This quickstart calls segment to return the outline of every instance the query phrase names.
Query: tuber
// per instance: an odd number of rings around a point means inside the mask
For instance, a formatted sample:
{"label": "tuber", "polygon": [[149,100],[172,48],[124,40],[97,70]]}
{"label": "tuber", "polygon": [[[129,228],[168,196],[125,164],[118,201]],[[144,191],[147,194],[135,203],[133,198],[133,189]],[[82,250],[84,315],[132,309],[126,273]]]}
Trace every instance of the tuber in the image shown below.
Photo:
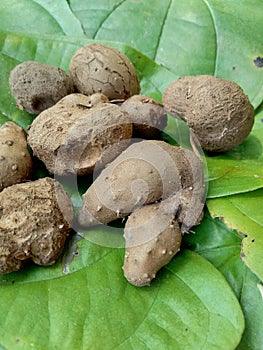
{"label": "tuber", "polygon": [[207,75],[199,76],[186,76],[172,82],[165,90],[163,94],[163,103],[166,111],[179,118],[185,121],[198,138],[203,149],[209,152],[224,152],[233,149],[243,142],[250,132],[254,122],[254,110],[248,98],[239,85],[234,82],[216,77]]}
{"label": "tuber", "polygon": [[163,130],[167,123],[167,117],[165,112],[163,106],[148,96],[142,95],[134,95],[122,103],[121,108],[127,111],[133,124],[133,128],[134,132],[133,136],[139,138],[152,139],[156,139],[160,137],[160,131]]}
{"label": "tuber", "polygon": [[179,224],[175,218],[178,207],[178,202],[175,198],[170,198],[161,202],[161,203],[146,205],[134,211],[129,217],[125,225],[124,233],[126,249],[123,268],[126,279],[132,284],[136,286],[143,286],[150,285],[151,280],[155,277],[160,268],[168,263],[180,249],[182,236]]}
{"label": "tuber", "polygon": [[[65,97],[54,106],[44,111],[36,117],[29,130],[28,137],[28,141],[34,153],[46,166],[49,172],[61,176],[74,174],[81,175],[87,174],[92,172],[95,166],[99,167],[105,165],[120,153],[123,149],[127,147],[132,136],[132,125],[129,120],[129,115],[118,106],[108,103],[95,103],[94,108],[90,105],[91,97],[78,94],[72,94]],[[110,152],[104,151],[110,147]]]}
{"label": "tuber", "polygon": [[12,122],[7,122],[0,127],[0,192],[4,188],[11,185],[18,183],[23,182],[30,179],[32,174],[32,160],[27,146],[26,135],[22,128]]}
{"label": "tuber", "polygon": [[12,94],[16,101],[18,108],[33,114],[37,114],[50,107],[60,100],[63,97],[73,92],[73,85],[67,74],[60,68],[39,62],[27,61],[18,65],[10,72],[9,83]]}
{"label": "tuber", "polygon": [[139,81],[134,67],[128,57],[114,48],[97,43],[83,46],[75,53],[70,62],[69,67],[70,76],[77,91],[87,95],[90,95],[94,93],[104,93],[110,100],[115,99],[126,99],[135,94],[139,93],[140,89]]}
{"label": "tuber", "polygon": [[70,232],[73,218],[73,208],[70,200],[67,194],[56,180],[49,178],[43,178],[38,180],[10,186],[0,193],[0,274],[4,274],[19,270],[23,265],[26,260],[31,260],[35,263],[41,265],[50,265],[54,263],[61,253],[66,239]]}
{"label": "tuber", "polygon": [[143,205],[152,203],[176,194],[179,201],[177,217],[181,225],[182,232],[188,232],[191,226],[199,223],[205,199],[205,190],[202,164],[198,157],[192,152],[175,146],[170,145],[162,141],[145,140],[131,145],[102,171],[83,196],[83,204],[79,211],[78,217],[79,223],[83,226],[88,227],[99,223],[106,224],[120,217],[124,217]]}

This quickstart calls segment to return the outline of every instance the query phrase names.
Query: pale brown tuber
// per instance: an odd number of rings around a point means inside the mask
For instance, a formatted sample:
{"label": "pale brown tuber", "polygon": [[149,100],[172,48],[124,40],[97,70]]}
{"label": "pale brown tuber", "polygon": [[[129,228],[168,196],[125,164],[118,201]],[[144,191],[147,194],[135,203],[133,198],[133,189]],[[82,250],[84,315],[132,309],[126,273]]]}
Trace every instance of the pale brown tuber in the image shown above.
{"label": "pale brown tuber", "polygon": [[134,131],[133,136],[139,138],[152,139],[156,139],[160,137],[160,133],[165,127],[167,123],[167,116],[162,105],[157,102],[149,96],[141,95],[134,95],[125,101],[121,106],[121,108],[128,112],[131,120],[133,124],[133,129]]}
{"label": "pale brown tuber", "polygon": [[4,188],[11,185],[18,183],[23,182],[30,179],[32,174],[32,160],[27,146],[26,135],[22,128],[12,122],[7,122],[0,127],[0,192]]}
{"label": "pale brown tuber", "polygon": [[[106,98],[104,95],[92,97],[79,94],[72,94],[65,97],[54,106],[42,112],[33,122],[29,130],[28,137],[28,141],[34,153],[46,166],[49,172],[61,176],[74,174],[81,175],[91,173],[96,165],[97,168],[105,165],[118,155],[121,151],[127,147],[132,136],[132,125],[129,119],[129,115],[118,106],[108,103],[103,103]],[[111,152],[105,152],[109,148]]]}
{"label": "pale brown tuber", "polygon": [[175,218],[176,213],[178,209],[178,201],[174,198],[170,198],[161,202],[161,203],[146,205],[134,211],[129,217],[125,225],[124,233],[126,249],[123,268],[126,279],[132,284],[136,286],[143,286],[150,285],[152,279],[156,278],[156,273],[171,260],[180,249],[182,237],[180,227]]}
{"label": "pale brown tuber", "polygon": [[131,96],[139,93],[140,87],[135,68],[128,57],[114,48],[96,43],[83,46],[75,53],[70,62],[69,68],[70,76],[77,91],[87,95],[90,95],[94,93],[104,93],[110,100],[115,99],[126,99]]}
{"label": "pale brown tuber", "polygon": [[125,217],[137,208],[143,205],[152,203],[176,195],[179,201],[178,210],[176,214],[180,223],[182,232],[188,232],[191,227],[199,223],[204,203],[205,190],[202,163],[193,152],[174,146],[170,145],[162,141],[152,141],[151,140],[138,142],[130,146],[103,170],[83,196],[83,203],[78,215],[79,223],[84,226],[88,227],[99,223],[106,224],[121,217]]}

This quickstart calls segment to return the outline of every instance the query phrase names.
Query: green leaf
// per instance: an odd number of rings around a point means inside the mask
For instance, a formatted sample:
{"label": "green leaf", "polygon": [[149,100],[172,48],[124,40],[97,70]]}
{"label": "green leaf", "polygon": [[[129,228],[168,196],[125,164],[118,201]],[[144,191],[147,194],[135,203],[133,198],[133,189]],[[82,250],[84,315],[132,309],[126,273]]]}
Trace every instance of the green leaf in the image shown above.
{"label": "green leaf", "polygon": [[237,148],[224,154],[212,157],[206,157],[209,175],[209,187],[208,198],[213,198],[255,190],[263,187],[263,125],[262,121],[263,115],[263,111],[259,111],[256,116],[254,126],[252,131],[245,141]]}
{"label": "green leaf", "polygon": [[263,88],[263,72],[254,62],[256,58],[262,54],[262,44],[261,35],[263,3],[259,0],[243,0],[242,4],[237,0],[231,2],[219,0],[189,0],[180,2],[152,0],[148,1],[119,0],[100,0],[95,3],[83,0],[70,0],[71,8],[82,24],[85,32],[90,38],[126,42],[156,61],[174,72],[179,76],[185,75],[210,74],[235,81],[241,86],[249,97],[255,108],[262,102]]}
{"label": "green leaf", "polygon": [[35,34],[43,33],[48,34],[84,35],[81,25],[69,8],[67,1],[53,0],[4,0],[0,2],[0,24],[1,30],[4,30],[12,32],[17,32]]}
{"label": "green leaf", "polygon": [[184,243],[186,247],[193,249],[211,262],[224,275],[236,294],[240,302],[245,318],[246,328],[240,343],[236,350],[250,350],[261,349],[263,342],[263,335],[262,331],[263,325],[263,312],[262,291],[262,283],[246,266],[240,258],[241,242],[243,237],[235,231],[228,229],[225,224],[217,219],[213,219],[207,214],[202,224],[195,229],[195,235],[189,235],[184,237]]}
{"label": "green leaf", "polygon": [[242,242],[242,252],[241,254],[242,258],[249,268],[263,281],[263,266],[262,262],[263,242],[263,212],[262,207],[263,189],[243,194],[209,200],[207,202],[208,209],[213,217],[220,217],[229,228],[237,230],[246,235]]}
{"label": "green leaf", "polygon": [[[63,343],[63,349],[135,349],[158,349],[165,344],[167,349],[235,349],[243,332],[243,316],[239,305],[232,291],[220,273],[209,263],[197,254],[186,250],[170,263],[159,275],[151,287],[139,288],[133,287],[124,279],[121,267],[123,260],[123,250],[104,248],[83,240],[80,245],[80,257],[73,262],[71,274],[62,277],[59,266],[48,268],[33,268],[2,277],[0,300],[1,309],[0,320],[0,336],[2,344],[8,349],[12,349],[17,344],[26,349],[30,346],[35,349],[60,349]],[[43,276],[39,270],[46,270]],[[57,276],[53,275],[56,270]]]}

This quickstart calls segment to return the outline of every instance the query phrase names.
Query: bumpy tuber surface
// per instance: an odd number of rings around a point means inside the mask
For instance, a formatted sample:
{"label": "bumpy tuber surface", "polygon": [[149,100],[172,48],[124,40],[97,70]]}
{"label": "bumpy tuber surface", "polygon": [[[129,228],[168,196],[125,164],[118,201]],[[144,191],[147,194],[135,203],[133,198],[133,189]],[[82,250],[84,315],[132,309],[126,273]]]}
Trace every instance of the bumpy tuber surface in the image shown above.
{"label": "bumpy tuber surface", "polygon": [[183,77],[171,83],[166,89],[163,94],[163,103],[166,111],[187,122],[188,126],[193,129],[194,133],[198,138],[203,149],[209,152],[224,152],[232,149],[242,143],[249,134],[252,128],[254,121],[254,110],[248,98],[244,93],[240,86],[233,82],[212,76],[204,75],[199,76],[189,76]]}
{"label": "bumpy tuber surface", "polygon": [[129,113],[131,121],[133,122],[134,137],[141,138],[152,139],[156,139],[160,137],[160,131],[164,129],[167,123],[167,116],[162,105],[157,102],[151,98],[147,96],[143,95],[135,95],[124,101],[125,102],[120,106]]}
{"label": "bumpy tuber surface", "polygon": [[67,74],[60,68],[39,62],[27,61],[18,65],[11,71],[9,81],[11,91],[16,101],[18,108],[19,108],[33,114],[37,114],[50,107],[60,100],[63,97],[73,92],[73,85]]}
{"label": "bumpy tuber surface", "polygon": [[33,122],[29,130],[28,137],[28,141],[34,153],[46,166],[50,173],[61,175],[68,175],[73,174],[82,175],[90,173],[94,170],[95,165],[98,168],[106,164],[118,155],[121,151],[127,147],[132,136],[132,125],[129,119],[129,115],[118,106],[108,103],[103,103],[106,97],[96,95],[92,97],[79,94],[72,94],[65,97],[54,106],[41,113]]}
{"label": "bumpy tuber surface", "polygon": [[99,44],[96,43],[84,46],[79,49],[72,58],[69,67],[70,76],[77,91],[87,95],[90,95],[94,93],[103,93],[110,99],[126,99],[131,96],[139,93],[140,89],[139,83],[135,69],[128,57],[111,47]]}
{"label": "bumpy tuber surface", "polygon": [[175,219],[178,202],[173,200],[168,199],[159,203],[146,205],[135,211],[130,215],[125,225],[124,233],[126,248],[123,268],[126,279],[132,284],[136,286],[143,286],[150,285],[151,281],[156,275],[160,268],[168,263],[180,249],[182,236],[179,224]]}
{"label": "bumpy tuber surface", "polygon": [[50,265],[54,263],[61,253],[66,239],[70,232],[70,224],[73,219],[73,208],[68,196],[59,183],[51,178],[43,178],[38,180],[21,184],[17,184],[4,189],[0,194],[0,274],[4,274],[19,270],[23,265],[26,260],[31,260],[37,264],[42,265]]}
{"label": "bumpy tuber surface", "polygon": [[202,165],[200,160],[193,152],[174,146],[172,146],[162,141],[152,141],[148,140],[136,143],[130,146],[103,170],[83,196],[83,204],[79,211],[78,219],[80,224],[87,227],[100,223],[106,224],[120,217],[126,216],[137,208],[143,205],[153,203],[161,199],[164,199],[176,194],[179,201],[177,216],[181,226],[182,232],[188,232],[191,226],[199,223],[205,199],[205,190]]}
{"label": "bumpy tuber surface", "polygon": [[32,174],[32,160],[27,146],[26,135],[22,128],[18,126],[12,122],[7,122],[0,127],[0,192],[4,188],[11,185],[18,183],[23,182],[30,179]]}

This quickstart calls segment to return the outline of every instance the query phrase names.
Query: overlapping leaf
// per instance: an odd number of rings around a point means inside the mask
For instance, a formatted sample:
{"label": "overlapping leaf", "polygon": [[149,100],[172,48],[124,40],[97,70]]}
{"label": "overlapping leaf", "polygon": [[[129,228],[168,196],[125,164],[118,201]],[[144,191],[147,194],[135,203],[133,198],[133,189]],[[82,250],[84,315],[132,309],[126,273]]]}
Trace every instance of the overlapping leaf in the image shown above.
{"label": "overlapping leaf", "polygon": [[185,237],[185,246],[189,248],[193,249],[211,262],[223,273],[235,292],[241,304],[245,316],[246,328],[241,341],[237,349],[240,350],[255,350],[261,348],[263,341],[262,326],[263,328],[263,320],[262,316],[263,310],[262,294],[260,291],[262,288],[262,283],[243,263],[240,257],[241,242],[244,237],[237,232],[227,228],[225,224],[217,219],[213,220],[208,214],[200,226],[196,228],[196,234]]}
{"label": "overlapping leaf", "polygon": [[246,235],[242,242],[242,248],[241,257],[251,270],[263,281],[263,266],[262,262],[263,242],[263,211],[262,207],[263,189],[261,189],[256,191],[243,194],[244,195],[238,195],[214,199],[207,202],[207,205],[212,216],[222,218],[228,227],[237,230]]}

